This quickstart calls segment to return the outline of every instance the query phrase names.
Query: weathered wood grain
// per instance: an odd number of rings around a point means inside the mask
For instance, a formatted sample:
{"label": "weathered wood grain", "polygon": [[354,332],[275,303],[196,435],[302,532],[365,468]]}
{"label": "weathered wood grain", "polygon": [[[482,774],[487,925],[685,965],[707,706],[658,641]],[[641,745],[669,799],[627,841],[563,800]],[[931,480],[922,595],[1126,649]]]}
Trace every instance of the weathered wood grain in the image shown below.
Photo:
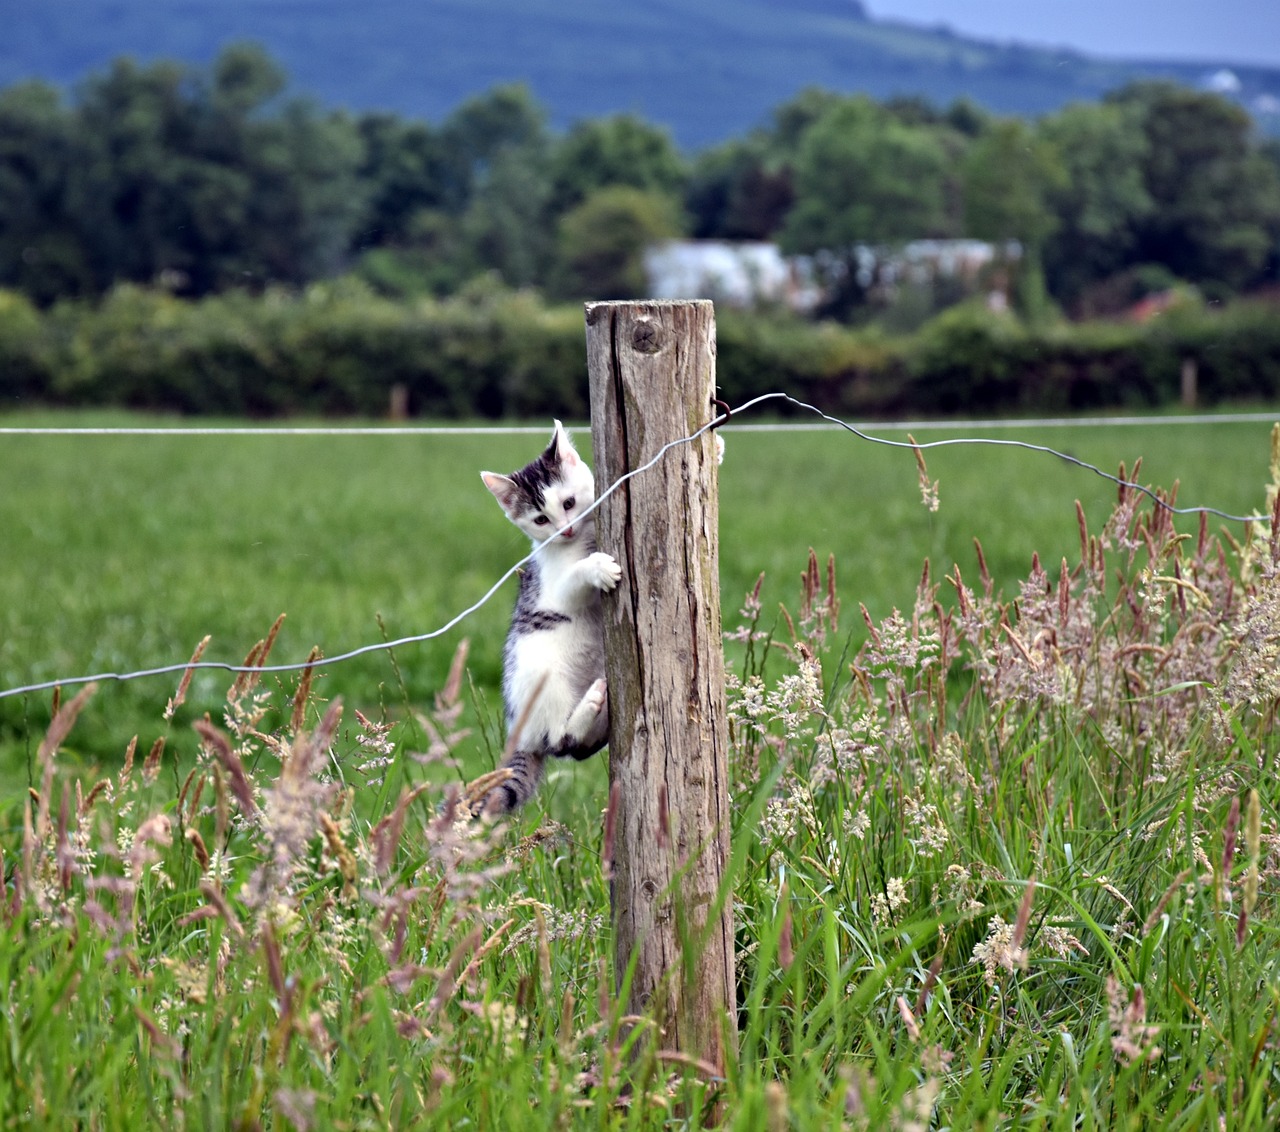
{"label": "weathered wood grain", "polygon": [[[618,981],[635,958],[629,1001],[633,1011],[652,1010],[663,1028],[662,1045],[702,1058],[724,1070],[724,1041],[735,1033],[732,902],[721,889],[729,852],[727,729],[718,573],[718,490],[714,440],[710,434],[669,451],[658,464],[629,481],[597,512],[597,542],[623,565],[622,583],[604,602],[611,726],[609,751],[614,834],[612,895]],[[715,327],[711,302],[593,303],[586,310],[596,492],[652,457],[665,443],[689,435],[714,417]]]}

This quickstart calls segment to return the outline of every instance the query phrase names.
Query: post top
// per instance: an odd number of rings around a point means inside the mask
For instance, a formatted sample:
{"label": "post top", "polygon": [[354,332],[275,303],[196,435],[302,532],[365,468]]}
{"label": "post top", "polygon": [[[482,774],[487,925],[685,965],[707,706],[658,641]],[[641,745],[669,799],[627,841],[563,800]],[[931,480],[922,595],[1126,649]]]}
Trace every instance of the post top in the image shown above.
{"label": "post top", "polygon": [[709,299],[638,299],[636,300],[597,300],[587,301],[584,305],[585,318],[587,325],[593,325],[610,310],[628,309],[641,313],[648,311],[656,313],[669,310],[707,307],[714,311],[714,302]]}

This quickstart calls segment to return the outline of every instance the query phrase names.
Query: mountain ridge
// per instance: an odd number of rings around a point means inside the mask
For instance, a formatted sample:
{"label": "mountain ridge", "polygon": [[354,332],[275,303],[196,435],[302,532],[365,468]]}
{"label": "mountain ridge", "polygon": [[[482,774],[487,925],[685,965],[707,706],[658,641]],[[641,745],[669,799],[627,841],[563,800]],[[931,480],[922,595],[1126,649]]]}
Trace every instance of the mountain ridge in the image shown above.
{"label": "mountain ridge", "polygon": [[468,97],[504,81],[525,81],[558,126],[615,112],[634,112],[669,128],[683,148],[696,148],[745,133],[806,85],[884,97],[917,95],[942,105],[964,95],[999,113],[1037,114],[1054,110],[1072,100],[1093,99],[1136,78],[1166,78],[1196,86],[1210,82],[1255,111],[1272,131],[1280,127],[1280,68],[1237,66],[1208,59],[1201,63],[1104,60],[1075,50],[979,40],[951,30],[871,17],[857,0],[686,0],[679,4],[653,0],[643,8],[602,5],[596,0],[369,0],[356,7],[347,0],[80,0],[74,5],[37,0],[9,0],[9,25],[0,41],[0,88],[34,77],[68,89],[122,55],[205,64],[230,41],[256,40],[290,73],[292,92],[355,111],[381,109],[438,121]]}

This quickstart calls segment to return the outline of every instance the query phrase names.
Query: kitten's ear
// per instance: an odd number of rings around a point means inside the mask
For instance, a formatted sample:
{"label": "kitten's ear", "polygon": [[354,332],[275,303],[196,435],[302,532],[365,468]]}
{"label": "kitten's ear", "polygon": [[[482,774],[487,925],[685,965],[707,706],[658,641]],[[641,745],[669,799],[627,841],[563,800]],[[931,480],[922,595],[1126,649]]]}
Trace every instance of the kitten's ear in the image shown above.
{"label": "kitten's ear", "polygon": [[580,458],[561,422],[555,419],[553,434],[545,454],[546,458],[567,467],[572,467],[580,462]]}
{"label": "kitten's ear", "polygon": [[482,480],[487,488],[494,496],[506,514],[513,518],[517,507],[519,496],[519,489],[513,480],[508,476],[486,471],[482,471],[481,476]]}

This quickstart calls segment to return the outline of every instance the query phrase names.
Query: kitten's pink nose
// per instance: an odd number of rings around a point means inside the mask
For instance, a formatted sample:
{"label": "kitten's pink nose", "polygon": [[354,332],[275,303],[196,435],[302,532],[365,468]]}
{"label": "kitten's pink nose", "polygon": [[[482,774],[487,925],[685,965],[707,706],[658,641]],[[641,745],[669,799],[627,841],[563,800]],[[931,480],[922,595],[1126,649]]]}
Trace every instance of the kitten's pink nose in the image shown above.
{"label": "kitten's pink nose", "polygon": [[562,537],[566,539],[572,539],[574,536],[574,528],[571,526],[567,526],[562,529]]}

